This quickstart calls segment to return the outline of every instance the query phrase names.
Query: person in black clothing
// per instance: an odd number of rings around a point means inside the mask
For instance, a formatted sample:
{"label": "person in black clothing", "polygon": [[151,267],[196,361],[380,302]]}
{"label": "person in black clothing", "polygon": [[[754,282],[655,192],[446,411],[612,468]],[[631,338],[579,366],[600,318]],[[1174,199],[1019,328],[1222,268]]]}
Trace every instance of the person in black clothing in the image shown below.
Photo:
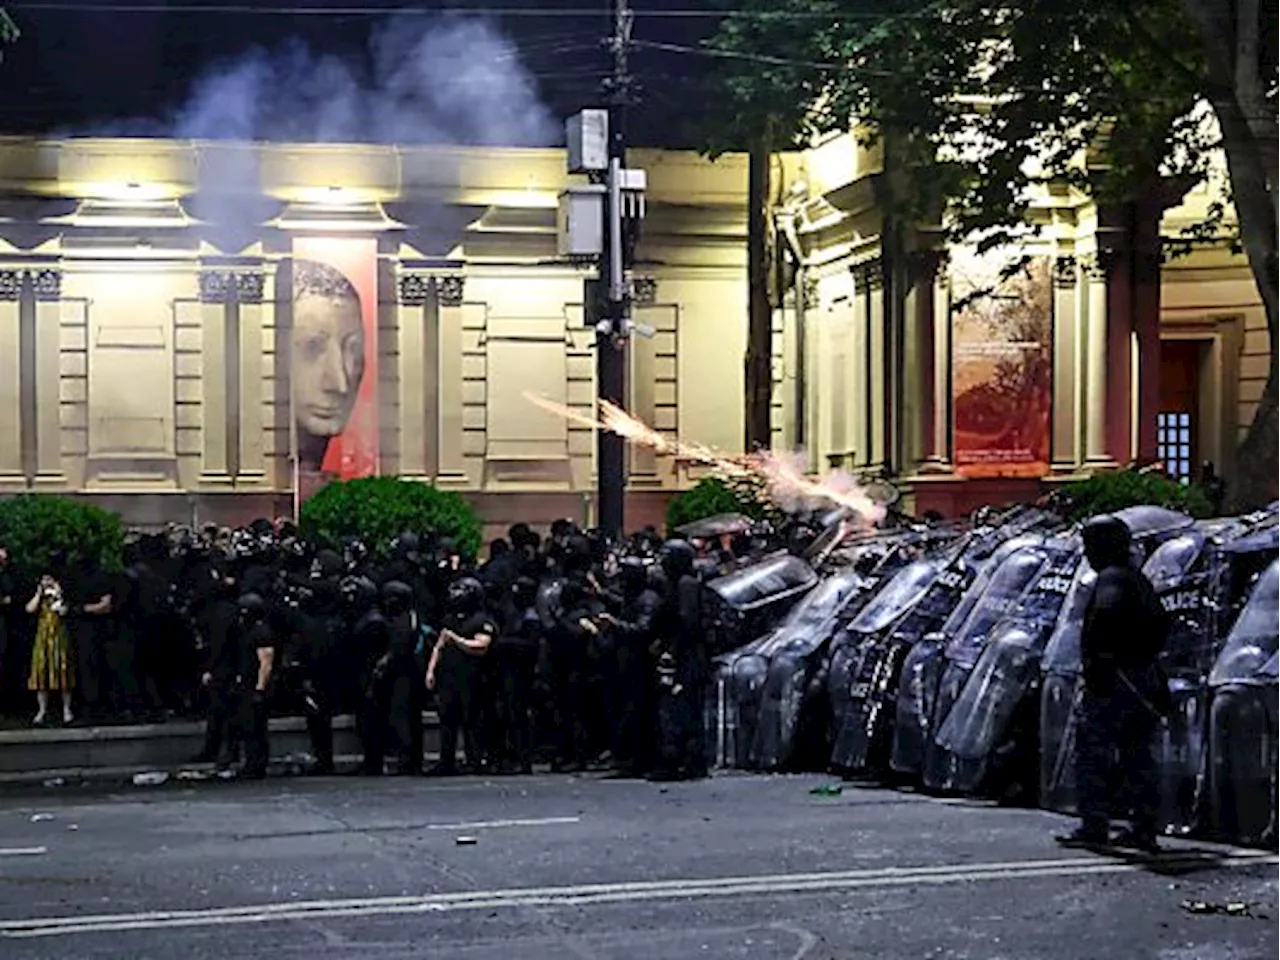
{"label": "person in black clothing", "polygon": [[436,693],[440,717],[441,754],[439,763],[432,772],[439,775],[451,775],[457,772],[456,754],[458,734],[462,732],[468,767],[477,768],[484,756],[477,699],[477,681],[480,659],[486,655],[498,631],[493,619],[484,608],[485,594],[483,585],[476,578],[464,576],[457,579],[449,587],[445,619],[432,651],[426,672],[426,687]]}
{"label": "person in black clothing", "polygon": [[673,540],[664,544],[659,557],[668,587],[659,619],[658,706],[659,751],[651,778],[659,780],[692,779],[706,776],[706,752],[703,725],[704,690],[709,670],[700,617],[700,584],[694,574],[695,551],[687,541]]}
{"label": "person in black clothing", "polygon": [[[11,707],[17,700],[19,690],[25,686],[25,677],[19,665],[20,661],[16,657],[16,644],[12,644],[9,617],[13,608],[13,598],[15,587],[9,567],[9,555],[6,547],[0,546],[0,706]],[[24,682],[20,685],[14,678],[19,678]]]}
{"label": "person in black clothing", "polygon": [[249,779],[259,779],[265,776],[269,757],[268,726],[273,675],[276,657],[277,639],[272,628],[269,605],[261,595],[251,593],[241,596],[238,604],[239,612],[237,680],[237,694],[241,733],[244,747],[244,765],[240,775]]}
{"label": "person in black clothing", "polygon": [[1133,808],[1130,827],[1113,842],[1118,845],[1155,853],[1159,787],[1153,751],[1153,738],[1162,714],[1167,710],[1168,688],[1157,661],[1168,629],[1167,619],[1150,582],[1132,563],[1130,530],[1118,517],[1104,516],[1092,519],[1082,528],[1086,557],[1098,575],[1086,607],[1081,639],[1083,691],[1077,749],[1077,777],[1081,826],[1071,834],[1056,838],[1067,847],[1110,844],[1109,826],[1119,778],[1128,776]]}
{"label": "person in black clothing", "polygon": [[341,561],[334,553],[317,557],[311,581],[305,592],[297,617],[298,629],[293,636],[294,643],[287,665],[291,698],[304,715],[315,764],[309,772],[329,776],[334,772],[333,737],[332,721],[339,680],[337,666],[340,632],[341,596],[339,582],[334,574]]}
{"label": "person in black clothing", "polygon": [[552,766],[554,772],[574,772],[583,769],[588,759],[589,743],[586,725],[586,700],[590,646],[600,630],[591,617],[596,613],[592,585],[588,578],[590,567],[590,547],[584,537],[571,534],[559,545],[561,577],[546,589],[543,612],[547,627],[548,664],[555,717],[557,752]]}
{"label": "person in black clothing", "polygon": [[500,772],[531,773],[533,757],[532,721],[531,717],[533,690],[543,635],[542,624],[536,609],[537,581],[527,577],[519,577],[511,589],[510,599],[502,613],[500,631],[495,641],[492,653],[497,681],[496,721],[492,749]]}
{"label": "person in black clothing", "polygon": [[346,629],[350,645],[350,671],[348,675],[357,685],[354,691],[356,732],[361,744],[362,753],[361,774],[380,776],[383,772],[390,695],[387,672],[389,643],[388,624],[377,604],[378,592],[374,583],[366,577],[346,576],[341,583]]}
{"label": "person in black clothing", "polygon": [[74,599],[70,618],[76,652],[77,680],[82,701],[81,719],[90,723],[104,720],[110,715],[114,700],[113,681],[108,668],[107,645],[113,631],[114,596],[118,589],[111,584],[111,579],[92,559],[82,562],[80,576],[73,579]]}
{"label": "person in black clothing", "polygon": [[236,745],[231,723],[235,708],[236,683],[240,664],[238,637],[239,608],[236,602],[236,583],[230,576],[215,574],[201,588],[192,611],[204,654],[200,682],[207,699],[207,711],[205,741],[202,751],[196,758],[196,762],[213,762],[221,769],[229,768],[235,757]]}
{"label": "person in black clothing", "polygon": [[381,593],[382,610],[388,624],[388,648],[382,668],[386,678],[382,686],[385,692],[390,746],[394,751],[397,775],[415,775],[421,772],[423,743],[422,719],[423,695],[422,645],[424,638],[424,627],[417,614],[412,588],[400,581],[391,581],[383,585]]}
{"label": "person in black clothing", "polygon": [[651,767],[652,755],[650,733],[653,728],[654,701],[653,692],[653,647],[657,640],[657,628],[662,606],[662,597],[650,586],[647,565],[640,558],[629,557],[621,561],[619,570],[620,608],[617,614],[605,612],[600,619],[611,628],[616,665],[613,703],[616,714],[613,750],[616,772],[623,776],[644,776]]}

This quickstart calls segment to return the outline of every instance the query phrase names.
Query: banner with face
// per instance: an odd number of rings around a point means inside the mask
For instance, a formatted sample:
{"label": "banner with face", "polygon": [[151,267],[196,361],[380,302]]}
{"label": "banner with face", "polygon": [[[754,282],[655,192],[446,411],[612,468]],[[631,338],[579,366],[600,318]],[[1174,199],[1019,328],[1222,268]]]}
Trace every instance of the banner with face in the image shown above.
{"label": "banner with face", "polygon": [[378,472],[377,337],[377,251],[375,239],[310,237],[294,239],[291,269],[292,314],[289,363],[293,449],[296,461],[299,502],[329,479],[347,479],[374,475]]}

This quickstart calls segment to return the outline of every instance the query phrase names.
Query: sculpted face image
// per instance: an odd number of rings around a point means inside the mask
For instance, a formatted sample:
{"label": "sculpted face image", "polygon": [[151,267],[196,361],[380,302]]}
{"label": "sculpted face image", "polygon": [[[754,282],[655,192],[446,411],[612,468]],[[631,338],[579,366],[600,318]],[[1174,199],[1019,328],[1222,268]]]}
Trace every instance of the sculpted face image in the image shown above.
{"label": "sculpted face image", "polygon": [[360,300],[353,286],[340,272],[326,265],[310,261],[297,261],[294,266],[294,298],[291,371],[295,423],[298,431],[299,451],[304,461],[318,461],[328,440],[343,432],[354,408],[365,369],[365,338]]}

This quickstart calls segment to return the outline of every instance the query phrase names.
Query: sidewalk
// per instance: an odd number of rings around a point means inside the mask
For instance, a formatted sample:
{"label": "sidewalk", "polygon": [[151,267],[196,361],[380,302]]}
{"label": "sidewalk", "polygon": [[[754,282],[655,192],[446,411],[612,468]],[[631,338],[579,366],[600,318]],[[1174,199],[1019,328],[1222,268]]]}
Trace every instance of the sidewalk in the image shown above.
{"label": "sidewalk", "polygon": [[[177,721],[158,724],[0,730],[0,789],[7,784],[35,784],[60,780],[64,782],[126,780],[141,771],[163,771],[175,777],[180,771],[212,772],[212,765],[192,762],[204,744],[204,723]],[[269,722],[272,763],[287,763],[311,751],[305,725],[302,717],[282,717]],[[339,764],[358,758],[360,752],[352,716],[346,715],[334,718],[334,753]],[[437,717],[434,712],[424,713],[424,742],[428,756],[438,752]]]}

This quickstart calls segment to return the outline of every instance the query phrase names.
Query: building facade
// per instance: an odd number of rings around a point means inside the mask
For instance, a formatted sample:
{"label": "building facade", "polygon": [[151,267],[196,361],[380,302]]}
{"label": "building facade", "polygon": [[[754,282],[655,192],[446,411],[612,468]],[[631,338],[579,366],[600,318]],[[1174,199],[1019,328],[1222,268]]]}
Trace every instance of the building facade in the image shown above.
{"label": "building facade", "polygon": [[[138,140],[21,140],[0,143],[0,492],[39,490],[86,496],[142,525],[287,515],[296,507],[298,437],[315,418],[289,412],[301,389],[315,395],[358,373],[359,398],[316,402],[319,417],[360,413],[377,472],[430,481],[468,495],[492,524],[590,517],[593,486],[593,431],[530,403],[531,393],[590,417],[594,398],[594,333],[583,321],[583,282],[590,268],[556,258],[557,196],[568,181],[562,151],[246,145]],[[630,349],[630,407],[664,433],[730,450],[741,447],[746,165],[732,156],[713,165],[695,155],[636,153],[632,162],[648,170],[647,216],[635,279],[637,319],[656,332]],[[306,284],[290,264],[327,246],[344,254],[366,249],[371,276],[358,284],[366,324],[360,369],[302,370],[288,357],[308,349],[294,335],[315,319],[299,297]],[[630,454],[629,523],[658,522],[667,495],[694,480],[698,468],[634,450]]]}
{"label": "building facade", "polygon": [[[583,320],[583,283],[591,268],[556,257],[557,197],[569,182],[562,151],[101,140],[0,139],[0,494],[34,489],[88,497],[142,526],[288,515],[297,507],[307,436],[318,435],[326,469],[371,470],[435,483],[468,495],[491,525],[592,517],[594,432],[529,401],[532,394],[589,417],[594,395],[594,333]],[[1190,473],[1205,459],[1225,473],[1265,381],[1268,347],[1261,307],[1244,260],[1221,247],[1165,262],[1160,241],[1211,203],[1210,195],[1170,196],[1106,212],[1068,192],[1045,192],[1032,214],[1043,228],[1019,253],[1029,264],[997,312],[974,311],[963,296],[976,282],[957,265],[992,266],[922,230],[898,236],[881,216],[884,175],[878,153],[843,136],[782,160],[777,240],[790,266],[776,282],[774,432],[777,446],[806,448],[815,471],[834,466],[896,478],[913,509],[956,513],[981,503],[1019,499],[1091,469],[1160,455]],[[636,319],[655,334],[633,340],[628,361],[630,410],[670,438],[740,451],[746,315],[746,158],[635,151],[628,162],[648,171],[647,212],[634,277]],[[667,497],[695,481],[705,469],[638,449],[629,451],[628,525],[659,522]],[[354,257],[353,283],[325,286],[326,266]]]}

